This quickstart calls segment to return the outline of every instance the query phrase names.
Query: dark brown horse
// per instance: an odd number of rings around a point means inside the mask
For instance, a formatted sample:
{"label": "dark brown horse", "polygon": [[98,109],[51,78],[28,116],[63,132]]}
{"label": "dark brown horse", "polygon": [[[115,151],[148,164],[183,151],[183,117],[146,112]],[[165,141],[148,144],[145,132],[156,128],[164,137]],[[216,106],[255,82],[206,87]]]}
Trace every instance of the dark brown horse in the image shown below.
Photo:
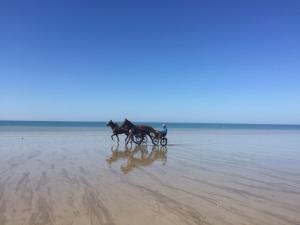
{"label": "dark brown horse", "polygon": [[116,123],[115,123],[111,120],[107,122],[106,126],[112,127],[111,128],[113,132],[113,134],[111,136],[112,141],[114,136],[118,137],[117,138],[118,143],[119,142],[119,138],[118,135],[121,134],[125,134],[126,136],[125,142],[127,143],[127,138],[128,140],[129,134],[130,134],[129,129],[123,128],[125,127],[121,127]]}

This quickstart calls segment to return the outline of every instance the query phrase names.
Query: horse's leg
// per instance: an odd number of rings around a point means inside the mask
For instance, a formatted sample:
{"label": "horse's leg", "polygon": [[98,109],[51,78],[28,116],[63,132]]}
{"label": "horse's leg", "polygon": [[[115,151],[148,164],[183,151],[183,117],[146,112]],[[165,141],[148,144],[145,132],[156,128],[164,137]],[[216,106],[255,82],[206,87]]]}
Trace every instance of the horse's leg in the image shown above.
{"label": "horse's leg", "polygon": [[130,135],[128,135],[125,140],[125,144],[127,145],[128,144]]}
{"label": "horse's leg", "polygon": [[129,140],[131,144],[133,143],[134,135],[133,131],[132,133],[131,131]]}
{"label": "horse's leg", "polygon": [[111,138],[114,142],[114,138],[112,137],[116,136],[117,138],[117,142],[119,142],[119,139],[117,134],[115,133],[111,135]]}
{"label": "horse's leg", "polygon": [[127,141],[125,142],[126,144],[126,146],[129,142],[130,139],[131,141],[133,133],[130,133],[128,137],[127,136]]}
{"label": "horse's leg", "polygon": [[129,137],[129,134],[126,134],[125,132],[126,138],[125,137],[125,142],[126,144]]}
{"label": "horse's leg", "polygon": [[131,141],[129,142],[132,143],[133,141],[133,133],[129,133],[128,135],[127,133],[127,142]]}

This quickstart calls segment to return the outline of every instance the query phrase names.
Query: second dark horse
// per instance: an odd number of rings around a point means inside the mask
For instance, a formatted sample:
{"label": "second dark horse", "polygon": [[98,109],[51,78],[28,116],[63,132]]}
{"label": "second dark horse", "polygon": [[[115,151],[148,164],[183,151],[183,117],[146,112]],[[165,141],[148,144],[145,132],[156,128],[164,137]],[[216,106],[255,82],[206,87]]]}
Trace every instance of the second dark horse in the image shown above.
{"label": "second dark horse", "polygon": [[128,140],[133,140],[135,143],[140,144],[142,143],[144,138],[148,135],[152,141],[153,144],[155,144],[154,140],[157,139],[158,132],[153,128],[151,126],[143,125],[135,125],[130,121],[126,119],[125,119],[121,127],[130,131],[129,137],[127,139],[126,144],[130,141]]}

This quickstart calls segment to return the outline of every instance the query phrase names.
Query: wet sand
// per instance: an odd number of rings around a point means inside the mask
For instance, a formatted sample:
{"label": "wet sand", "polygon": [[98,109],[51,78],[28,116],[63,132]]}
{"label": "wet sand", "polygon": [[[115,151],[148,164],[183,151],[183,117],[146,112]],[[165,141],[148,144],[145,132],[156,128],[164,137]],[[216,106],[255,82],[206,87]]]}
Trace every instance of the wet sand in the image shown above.
{"label": "wet sand", "polygon": [[209,224],[224,225],[228,224],[241,225],[273,225],[300,225],[300,131],[251,131],[175,130],[168,133],[169,143],[168,148],[158,148],[150,145],[137,147],[125,146],[122,139],[119,146],[110,140],[110,131],[52,132],[0,132],[0,225],[112,225],[134,225]]}

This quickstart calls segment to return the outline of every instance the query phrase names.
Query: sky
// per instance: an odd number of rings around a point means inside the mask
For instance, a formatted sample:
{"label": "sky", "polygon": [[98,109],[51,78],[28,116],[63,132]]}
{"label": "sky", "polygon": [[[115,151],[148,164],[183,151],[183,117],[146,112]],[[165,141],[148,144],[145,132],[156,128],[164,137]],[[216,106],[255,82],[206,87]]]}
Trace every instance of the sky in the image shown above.
{"label": "sky", "polygon": [[79,121],[105,121],[111,119],[121,121],[126,117],[134,121],[251,123],[267,123],[300,124],[300,0],[265,1],[246,0],[166,1],[124,1],[80,1],[74,0],[28,1],[0,0],[0,120],[56,120]]}

